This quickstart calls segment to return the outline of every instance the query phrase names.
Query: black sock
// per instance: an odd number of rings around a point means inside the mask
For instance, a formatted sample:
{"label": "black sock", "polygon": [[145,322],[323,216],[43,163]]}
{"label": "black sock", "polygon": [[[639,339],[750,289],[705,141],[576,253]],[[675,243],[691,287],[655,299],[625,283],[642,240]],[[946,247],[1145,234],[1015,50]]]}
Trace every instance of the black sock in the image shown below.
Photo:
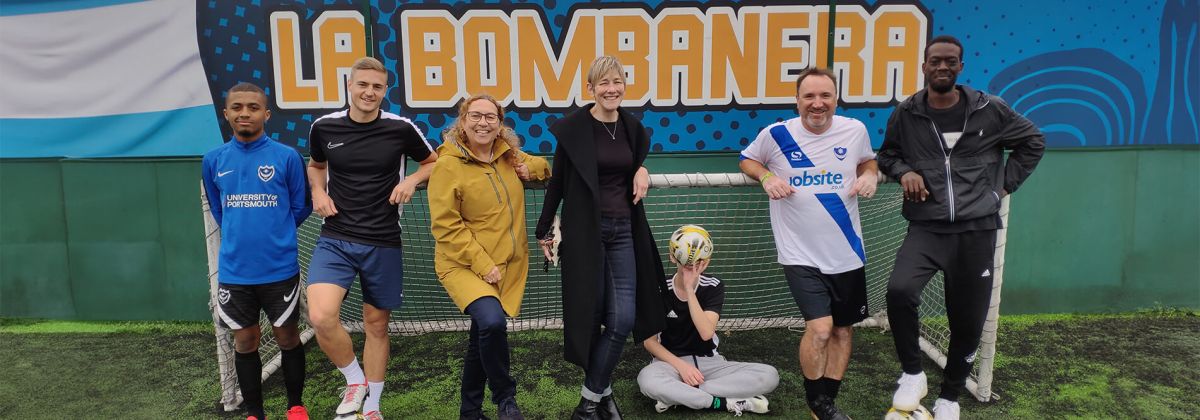
{"label": "black sock", "polygon": [[726,398],[722,397],[713,397],[713,401],[707,409],[715,411],[723,411],[727,410],[727,403]]}
{"label": "black sock", "polygon": [[263,410],[261,379],[262,371],[262,365],[258,350],[250,353],[235,353],[235,369],[244,402],[249,416],[255,416],[261,419],[265,417]]}
{"label": "black sock", "polygon": [[305,370],[306,364],[304,346],[300,344],[293,348],[281,351],[282,366],[289,408],[303,405],[302,397],[305,379]]}
{"label": "black sock", "polygon": [[818,379],[815,380],[806,378],[804,380],[804,386],[807,400],[810,406],[817,400],[819,396],[825,394],[824,380]]}
{"label": "black sock", "polygon": [[826,377],[819,379],[824,382],[825,394],[832,399],[836,399],[839,392],[842,381],[837,379]]}

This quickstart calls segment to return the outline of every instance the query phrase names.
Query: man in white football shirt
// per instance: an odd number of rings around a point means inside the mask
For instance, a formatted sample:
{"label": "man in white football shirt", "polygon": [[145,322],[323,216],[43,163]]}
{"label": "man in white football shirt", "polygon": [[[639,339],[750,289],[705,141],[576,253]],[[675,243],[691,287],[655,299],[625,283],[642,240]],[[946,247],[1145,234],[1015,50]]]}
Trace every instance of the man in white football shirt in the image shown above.
{"label": "man in white football shirt", "polygon": [[835,74],[825,69],[811,68],[802,72],[797,79],[797,108],[801,116],[767,126],[741,154],[740,168],[746,175],[759,180],[770,199],[769,209],[778,255],[792,294],[806,321],[806,330],[799,346],[799,355],[809,407],[818,419],[849,419],[834,404],[851,352],[852,325],[868,316],[864,265],[866,260],[859,218],[857,196],[872,197],[878,183],[878,169],[865,126],[858,120],[834,115],[838,98]]}

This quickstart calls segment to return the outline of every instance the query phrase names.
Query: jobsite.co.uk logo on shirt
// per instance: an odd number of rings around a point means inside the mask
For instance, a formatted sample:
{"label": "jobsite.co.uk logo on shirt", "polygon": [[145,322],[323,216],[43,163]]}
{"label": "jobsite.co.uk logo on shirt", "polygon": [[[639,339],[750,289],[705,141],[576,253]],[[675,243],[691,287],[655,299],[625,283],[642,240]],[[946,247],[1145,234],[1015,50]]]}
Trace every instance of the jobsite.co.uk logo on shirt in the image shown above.
{"label": "jobsite.co.uk logo on shirt", "polygon": [[794,187],[829,186],[833,189],[840,189],[843,185],[844,176],[840,173],[834,173],[824,170],[814,173],[810,173],[806,170],[797,175],[789,177],[789,183]]}

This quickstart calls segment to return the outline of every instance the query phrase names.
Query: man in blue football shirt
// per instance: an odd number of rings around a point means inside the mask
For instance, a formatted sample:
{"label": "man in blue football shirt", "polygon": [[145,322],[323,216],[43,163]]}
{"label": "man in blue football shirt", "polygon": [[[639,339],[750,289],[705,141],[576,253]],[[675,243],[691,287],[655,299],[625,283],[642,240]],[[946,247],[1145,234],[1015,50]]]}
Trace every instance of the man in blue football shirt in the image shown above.
{"label": "man in blue football shirt", "polygon": [[305,373],[305,359],[298,332],[299,268],[297,257],[297,228],[312,211],[302,157],[298,152],[269,138],[264,132],[264,124],[270,116],[264,91],[253,84],[239,83],[227,92],[224,115],[235,134],[229,142],[205,154],[202,161],[202,177],[212,216],[221,229],[222,239],[219,255],[217,313],[221,323],[234,331],[236,373],[248,413],[248,419],[265,419],[261,386],[262,363],[258,351],[260,338],[259,313],[265,311],[282,354],[282,367],[288,399],[288,420],[307,419],[307,412],[301,399]]}

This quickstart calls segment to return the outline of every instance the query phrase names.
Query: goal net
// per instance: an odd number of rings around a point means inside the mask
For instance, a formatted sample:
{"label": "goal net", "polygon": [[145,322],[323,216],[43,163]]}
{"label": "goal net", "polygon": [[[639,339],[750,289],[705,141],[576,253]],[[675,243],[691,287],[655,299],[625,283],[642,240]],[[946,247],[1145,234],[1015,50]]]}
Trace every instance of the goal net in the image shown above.
{"label": "goal net", "polygon": [[[651,191],[645,199],[647,216],[660,250],[665,250],[670,233],[683,224],[701,224],[711,233],[714,243],[714,259],[707,271],[726,283],[726,300],[718,329],[726,331],[781,327],[803,327],[804,323],[788,289],[778,262],[768,214],[768,199],[756,181],[740,174],[660,174],[651,176]],[[434,242],[429,229],[430,223],[425,191],[422,187],[402,210],[405,269],[405,307],[392,313],[388,331],[395,335],[411,335],[442,331],[464,331],[469,329],[469,318],[458,311],[438,281],[433,267]],[[870,317],[857,326],[887,328],[885,289],[898,250],[908,226],[900,213],[902,198],[898,183],[884,183],[874,198],[860,200],[860,215],[868,262],[866,266]],[[526,206],[531,262],[521,316],[509,320],[509,330],[561,329],[560,273],[555,266],[544,271],[544,260],[532,235],[543,201],[544,185],[526,184]],[[1003,229],[998,232],[992,298],[982,341],[967,388],[981,401],[990,400],[999,300],[1003,276],[1005,233]],[[943,367],[950,337],[943,297],[942,274],[937,274],[924,290],[920,312],[922,323],[920,344],[924,353]],[[231,331],[221,327],[213,310],[222,389],[221,406],[231,411],[241,404],[233,362],[234,350]],[[211,309],[215,308],[217,284],[217,258],[221,235],[208,210],[207,202],[201,193],[207,242]],[[320,230],[321,219],[315,213],[299,229],[301,281],[306,281],[310,256]],[[340,310],[343,324],[351,331],[362,331],[361,293],[356,282]],[[264,318],[260,351],[264,361],[264,380],[280,366],[280,354]],[[306,309],[301,307],[301,337],[305,343],[315,335],[306,323]],[[1001,212],[1007,226],[1008,198],[1004,198]]]}

